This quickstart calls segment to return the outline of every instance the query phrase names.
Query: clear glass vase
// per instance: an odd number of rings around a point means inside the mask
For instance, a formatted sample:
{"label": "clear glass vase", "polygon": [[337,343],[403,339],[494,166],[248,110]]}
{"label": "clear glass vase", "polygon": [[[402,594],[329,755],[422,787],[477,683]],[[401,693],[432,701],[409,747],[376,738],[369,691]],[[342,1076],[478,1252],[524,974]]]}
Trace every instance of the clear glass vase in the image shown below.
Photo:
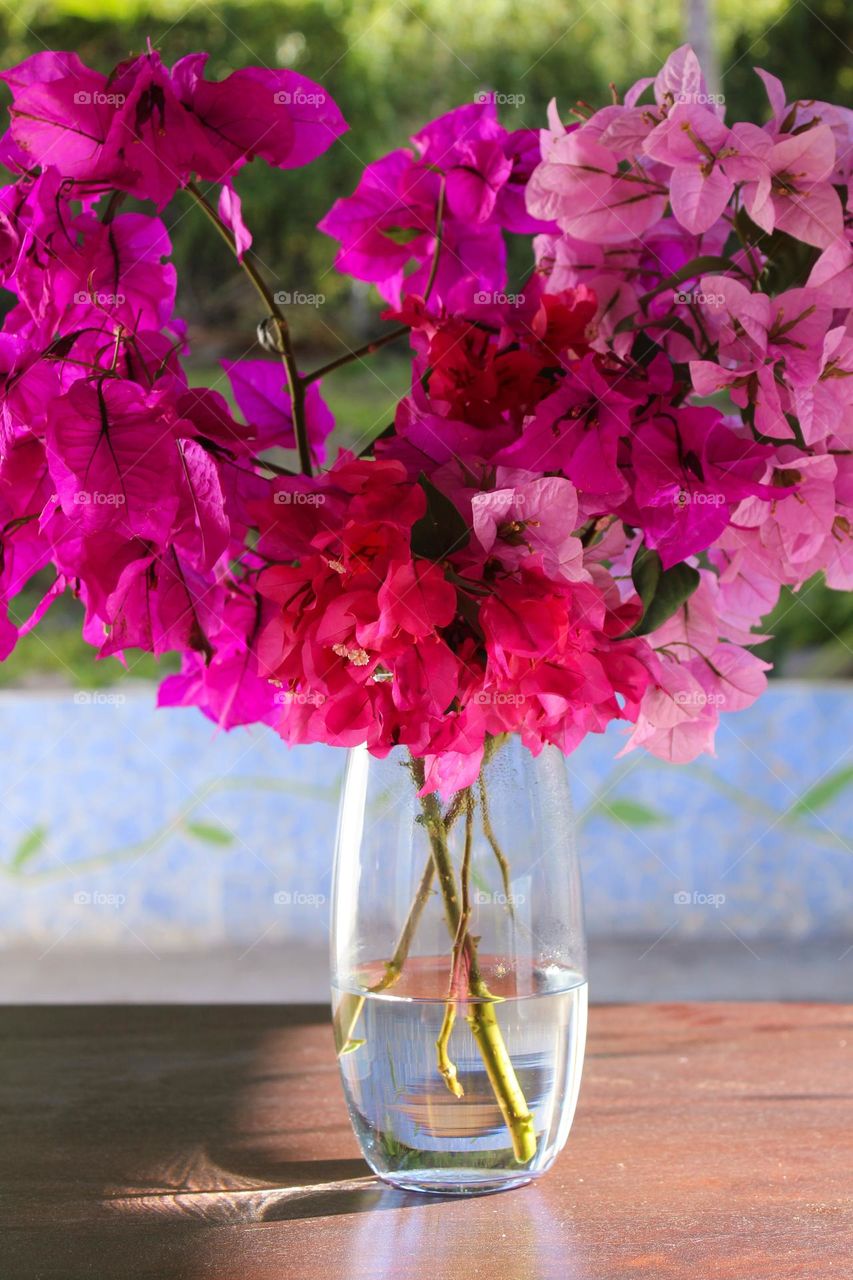
{"label": "clear glass vase", "polygon": [[582,898],[565,761],[555,747],[533,757],[517,738],[490,739],[479,780],[447,801],[434,794],[419,798],[424,766],[400,747],[380,761],[358,747],[349,756],[340,811],[332,911],[332,985],[337,1054],[350,1115],[366,1160],[378,1176],[401,1188],[447,1193],[478,1193],[519,1185],[546,1172],[566,1142],[577,1100],[585,1045],[587,994]]}

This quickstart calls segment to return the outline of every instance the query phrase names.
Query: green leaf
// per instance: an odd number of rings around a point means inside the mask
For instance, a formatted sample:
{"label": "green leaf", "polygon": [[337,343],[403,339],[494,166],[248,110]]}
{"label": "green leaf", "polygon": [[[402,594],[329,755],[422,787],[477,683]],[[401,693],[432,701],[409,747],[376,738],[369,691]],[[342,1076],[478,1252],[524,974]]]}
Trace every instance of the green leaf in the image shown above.
{"label": "green leaf", "polygon": [[19,842],[12,856],[10,867],[12,871],[18,871],[44,847],[48,834],[48,826],[38,825],[30,830]]}
{"label": "green leaf", "polygon": [[381,233],[395,244],[402,246],[406,246],[423,234],[423,231],[416,228],[396,227],[381,228]]}
{"label": "green leaf", "polygon": [[[645,331],[652,327],[667,332],[677,332],[691,341],[695,342],[695,333],[685,321],[674,315],[653,323],[648,317],[643,317],[638,321],[633,313],[619,321],[614,329],[614,334],[633,332],[640,336],[645,335]],[[660,350],[659,343],[654,344]]]}
{"label": "green leaf", "polygon": [[418,481],[425,493],[427,500],[427,509],[423,517],[414,524],[412,531],[412,549],[415,554],[437,562],[468,544],[470,531],[462,515],[453,503],[431,483],[425,474],[421,473]]}
{"label": "green leaf", "polygon": [[186,830],[198,839],[210,844],[221,846],[231,845],[234,841],[233,833],[218,825],[192,821],[185,821],[184,825]]}
{"label": "green leaf", "polygon": [[800,798],[788,811],[787,816],[800,816],[824,807],[849,786],[853,781],[853,764],[843,768],[816,783],[803,794]]}
{"label": "green leaf", "polygon": [[699,571],[685,563],[681,563],[664,570],[658,553],[641,544],[634,558],[632,566],[632,581],[644,607],[643,617],[622,638],[643,636],[656,630],[674,614],[698,587],[700,580]]}
{"label": "green leaf", "polygon": [[616,799],[609,802],[601,801],[597,810],[604,816],[620,822],[629,827],[648,826],[664,823],[668,820],[665,814],[639,802],[628,799]]}
{"label": "green leaf", "polygon": [[658,553],[647,548],[642,543],[635,554],[632,566],[631,574],[633,585],[646,609],[653,599],[662,575],[662,564]]}
{"label": "green leaf", "polygon": [[713,255],[704,255],[693,259],[641,297],[639,301],[641,307],[659,294],[684,282],[707,272],[718,271],[730,271],[732,264],[728,257]]}

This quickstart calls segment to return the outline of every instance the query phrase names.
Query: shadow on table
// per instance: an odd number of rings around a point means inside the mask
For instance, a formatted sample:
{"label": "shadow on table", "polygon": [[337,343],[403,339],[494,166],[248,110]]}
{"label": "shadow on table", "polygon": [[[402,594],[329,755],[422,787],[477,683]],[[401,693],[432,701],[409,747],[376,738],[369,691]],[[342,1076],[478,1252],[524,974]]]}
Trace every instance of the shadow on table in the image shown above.
{"label": "shadow on table", "polygon": [[271,1222],[373,1212],[422,1203],[420,1198],[383,1186],[362,1159],[339,1154],[355,1147],[337,1080],[325,1007],[102,1007],[8,1008],[0,1012],[0,1067],[5,1105],[0,1123],[0,1275],[24,1280],[100,1280],[115,1274],[126,1280],[181,1280],[197,1274],[194,1261],[218,1230]]}

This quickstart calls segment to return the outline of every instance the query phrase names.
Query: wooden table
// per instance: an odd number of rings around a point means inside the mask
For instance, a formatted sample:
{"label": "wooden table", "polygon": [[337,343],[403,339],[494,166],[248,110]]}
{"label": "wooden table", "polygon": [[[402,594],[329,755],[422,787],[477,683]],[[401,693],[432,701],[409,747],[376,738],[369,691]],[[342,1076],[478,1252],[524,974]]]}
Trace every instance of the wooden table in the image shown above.
{"label": "wooden table", "polygon": [[337,1078],[326,1009],[315,1007],[72,1007],[0,1009],[0,1276],[5,1280],[354,1280],[550,1279],[845,1280],[853,1274],[853,1006],[692,1004],[593,1008],[587,1066],[576,1123],[566,1151],[543,1181],[514,1192],[463,1201],[402,1194],[371,1179],[351,1134]]}

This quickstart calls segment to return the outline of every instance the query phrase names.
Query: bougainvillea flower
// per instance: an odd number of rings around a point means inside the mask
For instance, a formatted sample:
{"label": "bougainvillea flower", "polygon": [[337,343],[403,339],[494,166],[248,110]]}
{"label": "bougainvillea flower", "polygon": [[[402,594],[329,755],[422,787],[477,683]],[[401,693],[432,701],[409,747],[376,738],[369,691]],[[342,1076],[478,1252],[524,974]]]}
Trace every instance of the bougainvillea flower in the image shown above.
{"label": "bougainvillea flower", "polygon": [[[295,440],[292,411],[284,370],[280,362],[261,359],[235,361],[223,360],[222,365],[229,379],[238,407],[253,430],[255,449],[260,450],[276,447],[295,448]],[[305,397],[305,415],[309,441],[314,459],[322,460],[324,442],[334,427],[334,417],[322,397],[318,380],[308,386]]]}
{"label": "bougainvillea flower", "polygon": [[135,383],[104,378],[92,383],[80,381],[50,406],[46,435],[49,466],[64,514],[79,521],[82,528],[92,531],[109,527],[125,530],[128,536],[147,537],[164,545],[178,504],[178,456],[173,436],[168,403],[160,393],[148,393]]}
{"label": "bougainvillea flower", "polygon": [[831,181],[836,163],[835,139],[828,125],[817,125],[800,133],[773,138],[765,131],[749,123],[733,125],[732,135],[739,154],[728,162],[727,168],[734,178],[743,182],[742,193],[745,208],[753,222],[769,233],[778,229],[805,243],[824,249],[842,235],[844,209]]}
{"label": "bougainvillea flower", "polygon": [[[151,47],[102,76],[71,54],[43,52],[7,72],[12,122],[0,150],[15,179],[0,190],[0,277],[10,297],[0,331],[0,659],[70,589],[84,606],[83,636],[104,658],[133,648],[181,654],[181,671],[162,685],[162,705],[197,705],[222,728],[263,722],[291,743],[363,744],[379,756],[398,746],[424,761],[424,788],[446,796],[475,781],[489,736],[515,733],[533,753],[552,743],[566,753],[619,719],[630,726],[627,744],[679,762],[711,748],[721,712],[747,707],[765,686],[765,664],[749,652],[784,583],[795,588],[822,570],[830,587],[853,588],[853,256],[841,210],[850,207],[852,113],[818,101],[788,103],[781,83],[762,72],[772,111],[767,125],[727,124],[687,45],[609,105],[565,128],[553,103],[542,135],[502,127],[493,95],[443,115],[363,172],[354,193],[335,204],[320,226],[339,241],[338,269],[376,284],[411,343],[411,382],[388,427],[358,456],[342,451],[317,472],[334,424],[315,373],[301,374],[292,356],[224,362],[239,414],[214,386],[190,386],[188,325],[173,313],[177,285],[164,221],[120,206],[128,193],[163,207],[195,177],[212,184],[229,246],[257,285],[235,176],[252,160],[287,169],[316,159],[346,126],[323,88],[290,71],[243,67],[219,83],[205,78],[207,54],[189,54],[170,70]],[[529,277],[508,293],[506,232],[535,236]],[[311,453],[295,475],[268,451],[294,448],[297,422]],[[21,622],[13,602],[28,587],[36,602]],[[736,413],[699,403],[722,391]]]}
{"label": "bougainvillea flower", "polygon": [[181,103],[201,124],[208,138],[208,149],[213,161],[199,167],[200,177],[221,182],[255,156],[278,168],[292,168],[306,165],[326,151],[347,126],[334,100],[320,85],[289,69],[277,70],[258,67],[240,68],[222,81],[209,81],[203,78],[208,54],[190,54],[177,62],[172,71],[173,85]]}
{"label": "bougainvillea flower", "polygon": [[701,107],[678,102],[668,116],[644,139],[643,150],[650,158],[671,167],[670,199],[674,215],[687,230],[697,234],[710,230],[726,208],[735,185],[727,167],[730,158],[738,153],[731,132],[714,113]]}
{"label": "bougainvillea flower", "polygon": [[473,530],[484,551],[498,559],[504,567],[514,571],[531,555],[538,557],[548,578],[572,581],[589,580],[589,575],[583,564],[583,543],[573,534],[579,523],[577,493],[570,481],[559,477],[535,478],[535,474],[516,473],[498,467],[495,482],[497,487],[490,492],[477,494],[472,501]]}
{"label": "bougainvillea flower", "polygon": [[632,497],[627,505],[626,518],[644,529],[646,545],[658,551],[665,568],[685,560],[710,546],[729,523],[731,510],[744,496],[764,493],[761,482],[768,449],[734,433],[718,412],[710,408],[685,408],[672,418],[660,416],[644,424],[633,443],[632,458],[637,475]]}
{"label": "bougainvillea flower", "polygon": [[598,244],[618,244],[634,240],[662,217],[667,203],[667,190],[642,170],[623,173],[617,156],[580,130],[560,136],[550,145],[545,159],[532,175],[528,186],[527,207],[531,214],[546,221],[553,221],[569,235]]}

